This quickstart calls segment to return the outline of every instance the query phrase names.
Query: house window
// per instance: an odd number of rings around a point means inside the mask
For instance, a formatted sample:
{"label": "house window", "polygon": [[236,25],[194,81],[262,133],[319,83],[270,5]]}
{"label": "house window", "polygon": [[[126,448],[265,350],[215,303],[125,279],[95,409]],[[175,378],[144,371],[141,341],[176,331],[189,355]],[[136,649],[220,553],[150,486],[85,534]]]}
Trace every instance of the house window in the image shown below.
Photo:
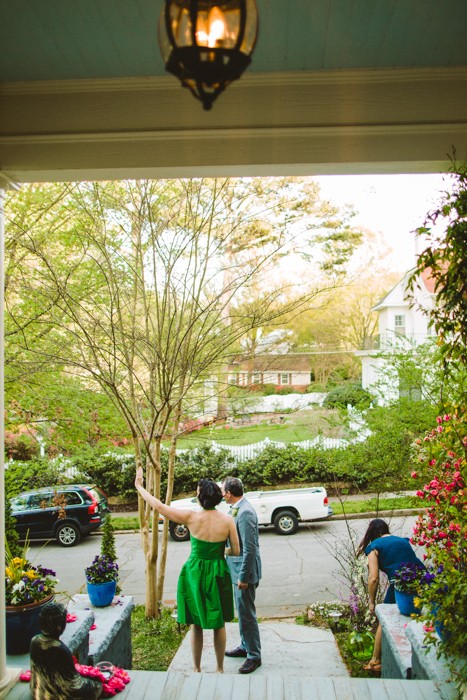
{"label": "house window", "polygon": [[252,378],[252,383],[255,384],[261,384],[262,382],[262,374],[259,372],[254,372]]}
{"label": "house window", "polygon": [[287,385],[290,383],[289,380],[289,374],[287,373],[284,373],[280,374],[280,385]]}
{"label": "house window", "polygon": [[394,324],[395,332],[396,335],[405,335],[406,333],[405,322],[405,315],[395,315],[395,320]]}

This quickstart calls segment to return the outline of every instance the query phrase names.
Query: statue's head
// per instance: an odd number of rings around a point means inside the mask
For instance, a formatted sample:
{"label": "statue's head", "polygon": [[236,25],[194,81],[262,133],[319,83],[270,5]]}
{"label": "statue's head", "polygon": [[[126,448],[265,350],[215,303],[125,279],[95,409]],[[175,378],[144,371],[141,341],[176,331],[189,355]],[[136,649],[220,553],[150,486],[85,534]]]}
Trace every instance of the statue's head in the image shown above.
{"label": "statue's head", "polygon": [[66,616],[67,614],[65,606],[60,603],[54,602],[50,602],[43,607],[39,615],[39,623],[42,634],[58,639],[66,628]]}

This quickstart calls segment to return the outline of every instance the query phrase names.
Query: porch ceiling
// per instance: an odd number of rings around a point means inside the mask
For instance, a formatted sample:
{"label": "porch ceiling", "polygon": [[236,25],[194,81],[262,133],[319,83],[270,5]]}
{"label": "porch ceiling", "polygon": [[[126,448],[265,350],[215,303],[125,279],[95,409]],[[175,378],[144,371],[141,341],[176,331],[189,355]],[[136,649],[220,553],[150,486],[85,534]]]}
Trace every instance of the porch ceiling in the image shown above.
{"label": "porch ceiling", "polygon": [[460,155],[467,152],[467,1],[458,0],[257,0],[260,22],[258,43],[250,70],[218,99],[211,113],[206,113],[164,68],[157,45],[157,23],[163,0],[17,0],[3,3],[0,27],[0,175],[19,181],[68,178],[170,175],[308,172],[391,172],[436,170],[444,166],[453,144]]}

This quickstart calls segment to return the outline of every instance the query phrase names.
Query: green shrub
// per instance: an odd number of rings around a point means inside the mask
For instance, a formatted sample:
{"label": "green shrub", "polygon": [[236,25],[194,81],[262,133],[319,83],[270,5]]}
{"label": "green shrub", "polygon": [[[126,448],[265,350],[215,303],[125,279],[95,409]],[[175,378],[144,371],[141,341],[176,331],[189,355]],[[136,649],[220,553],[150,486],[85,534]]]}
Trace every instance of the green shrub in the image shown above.
{"label": "green shrub", "polygon": [[323,393],[327,392],[327,390],[326,386],[317,382],[311,382],[306,388],[306,393]]}
{"label": "green shrub", "polygon": [[262,385],[263,392],[265,396],[272,395],[276,394],[276,385],[271,383],[267,383]]}
{"label": "green shrub", "polygon": [[6,491],[5,493],[5,540],[13,557],[21,556],[23,549],[19,544],[19,536],[16,527],[16,519],[11,515],[10,496]]}
{"label": "green shrub", "polygon": [[348,383],[336,387],[330,391],[323,402],[323,406],[327,408],[345,408],[349,405],[363,409],[371,405],[371,395],[357,383]]}
{"label": "green shrub", "polygon": [[110,513],[108,513],[106,518],[102,527],[101,551],[101,555],[105,556],[113,561],[117,561],[114,529]]}
{"label": "green shrub", "polygon": [[[220,481],[228,474],[232,474],[235,465],[235,461],[228,451],[224,450],[216,451],[209,445],[206,446],[177,454],[175,470],[174,487],[174,493],[176,494],[195,491],[198,482],[200,478],[210,478],[216,481]],[[162,490],[165,494],[167,482],[166,479],[167,469],[163,467],[162,472]]]}
{"label": "green shrub", "polygon": [[281,388],[277,389],[276,393],[279,395],[286,395],[294,393],[296,393],[296,389],[290,386],[282,386]]}
{"label": "green shrub", "polygon": [[14,496],[22,492],[42,487],[45,487],[62,483],[69,483],[71,480],[63,476],[63,472],[58,462],[52,461],[45,459],[36,459],[25,461],[11,461],[6,464],[5,475],[5,489],[10,497]]}
{"label": "green shrub", "polygon": [[40,447],[36,439],[32,436],[28,434],[19,434],[5,431],[4,444],[5,458],[15,460],[28,461],[39,457]]}
{"label": "green shrub", "polygon": [[117,452],[110,452],[101,454],[88,450],[71,460],[74,467],[79,471],[82,480],[97,484],[109,496],[118,496],[124,498],[131,498],[135,500],[134,482],[136,465],[134,455],[129,453]]}

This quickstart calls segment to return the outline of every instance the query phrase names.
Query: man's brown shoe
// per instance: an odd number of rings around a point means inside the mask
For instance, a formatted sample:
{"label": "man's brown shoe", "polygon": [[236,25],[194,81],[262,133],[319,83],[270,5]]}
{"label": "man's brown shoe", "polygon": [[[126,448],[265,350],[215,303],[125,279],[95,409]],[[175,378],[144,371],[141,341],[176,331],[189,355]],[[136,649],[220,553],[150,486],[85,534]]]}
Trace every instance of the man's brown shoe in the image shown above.
{"label": "man's brown shoe", "polygon": [[239,646],[239,647],[229,651],[225,651],[225,656],[230,657],[237,657],[246,658],[247,656],[247,651]]}
{"label": "man's brown shoe", "polygon": [[248,674],[253,672],[262,665],[261,659],[247,659],[241,667],[240,666],[239,673],[242,674]]}

